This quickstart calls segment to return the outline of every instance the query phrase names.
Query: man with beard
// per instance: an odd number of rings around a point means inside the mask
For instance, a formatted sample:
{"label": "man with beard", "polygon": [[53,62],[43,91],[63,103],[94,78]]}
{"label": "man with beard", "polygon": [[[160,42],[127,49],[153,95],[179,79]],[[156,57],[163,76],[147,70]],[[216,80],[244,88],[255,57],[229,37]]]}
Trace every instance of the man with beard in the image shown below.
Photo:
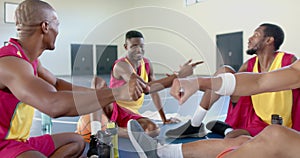
{"label": "man with beard", "polygon": [[[300,132],[287,127],[275,124],[270,125],[265,128],[258,134],[254,137],[245,136],[243,135],[236,138],[224,139],[210,139],[202,140],[181,144],[161,144],[156,140],[146,135],[138,123],[134,120],[130,120],[128,123],[128,130],[130,139],[139,155],[142,157],[149,157],[154,158],[158,157],[169,158],[197,157],[214,158],[268,158],[299,158]],[[184,79],[174,79],[170,92],[172,96],[182,104],[186,102],[189,97],[199,90],[204,91],[211,88],[217,95],[236,96],[247,96],[261,93],[270,92],[282,91],[300,88],[300,60],[298,60],[289,66],[269,72],[260,73],[246,72],[231,74],[233,73],[223,73],[213,77],[200,77]],[[300,111],[299,106],[294,106],[292,110]],[[298,123],[298,122],[293,122],[293,126]],[[299,97],[299,94],[295,95],[292,96]]]}
{"label": "man with beard", "polygon": [[[292,116],[293,112],[293,104],[297,106],[297,98],[292,96],[299,93],[298,89],[286,91],[267,93],[257,95],[237,97],[238,96],[231,96],[228,109],[227,116],[225,123],[221,121],[211,121],[206,125],[207,129],[224,136],[227,138],[232,138],[241,135],[248,135],[255,136],[268,125],[271,124],[271,114],[279,114],[283,119],[283,126],[292,127],[295,129],[300,130],[299,126],[294,123]],[[278,50],[283,42],[284,38],[284,31],[278,26],[273,24],[266,23],[262,24],[255,30],[253,35],[249,38],[247,54],[252,55],[256,54],[256,56],[245,62],[240,68],[238,72],[254,72],[259,73],[272,71],[291,64],[297,59],[294,55],[279,51]],[[213,103],[219,99],[219,96],[209,90],[206,90],[203,96],[199,106],[192,119],[183,125],[166,133],[167,136],[173,137],[194,136],[199,130],[201,126],[200,124],[205,116],[207,110],[211,107]],[[233,69],[228,66],[224,66],[215,73],[215,75],[226,72],[235,73]]]}

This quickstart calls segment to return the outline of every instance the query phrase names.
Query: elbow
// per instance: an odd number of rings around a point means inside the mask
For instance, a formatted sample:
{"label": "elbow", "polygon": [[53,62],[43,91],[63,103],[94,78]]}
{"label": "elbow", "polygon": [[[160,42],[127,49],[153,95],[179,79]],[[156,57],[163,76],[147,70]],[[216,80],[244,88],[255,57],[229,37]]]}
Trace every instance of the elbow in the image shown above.
{"label": "elbow", "polygon": [[58,111],[57,108],[50,108],[49,112],[48,110],[47,113],[51,118],[58,118],[64,115],[62,113],[59,109]]}
{"label": "elbow", "polygon": [[67,108],[63,108],[65,107],[55,101],[47,100],[49,101],[44,102],[43,107],[44,105],[44,109],[43,111],[52,118],[57,118],[61,117],[65,115],[65,109]]}

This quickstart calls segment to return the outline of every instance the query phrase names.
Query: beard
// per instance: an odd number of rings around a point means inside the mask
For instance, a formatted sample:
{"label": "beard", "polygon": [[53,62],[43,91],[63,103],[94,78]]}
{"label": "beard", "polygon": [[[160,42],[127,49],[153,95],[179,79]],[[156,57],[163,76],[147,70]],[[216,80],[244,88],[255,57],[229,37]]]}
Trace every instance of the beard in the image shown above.
{"label": "beard", "polygon": [[253,48],[251,49],[249,49],[245,52],[249,55],[253,55],[256,54],[257,49]]}

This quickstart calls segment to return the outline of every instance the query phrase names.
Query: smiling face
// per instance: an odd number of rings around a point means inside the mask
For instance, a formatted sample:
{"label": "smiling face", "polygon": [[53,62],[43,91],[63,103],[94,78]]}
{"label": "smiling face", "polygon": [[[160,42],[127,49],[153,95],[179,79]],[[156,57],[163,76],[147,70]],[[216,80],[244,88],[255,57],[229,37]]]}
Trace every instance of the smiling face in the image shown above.
{"label": "smiling face", "polygon": [[132,61],[140,61],[144,56],[144,39],[140,37],[134,37],[132,38],[126,39],[126,42],[124,46],[127,51],[127,57]]}

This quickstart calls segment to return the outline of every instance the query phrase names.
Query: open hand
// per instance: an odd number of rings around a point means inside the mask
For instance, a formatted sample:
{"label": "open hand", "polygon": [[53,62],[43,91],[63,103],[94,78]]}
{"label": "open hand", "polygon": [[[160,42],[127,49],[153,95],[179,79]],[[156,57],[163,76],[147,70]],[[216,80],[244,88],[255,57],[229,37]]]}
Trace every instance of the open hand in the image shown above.
{"label": "open hand", "polygon": [[178,72],[178,76],[179,78],[183,78],[189,76],[193,74],[193,68],[194,68],[198,65],[204,63],[204,61],[199,61],[194,63],[190,63],[192,62],[192,59],[190,59],[190,60],[186,62],[186,63],[181,66],[180,65],[180,70]]}

